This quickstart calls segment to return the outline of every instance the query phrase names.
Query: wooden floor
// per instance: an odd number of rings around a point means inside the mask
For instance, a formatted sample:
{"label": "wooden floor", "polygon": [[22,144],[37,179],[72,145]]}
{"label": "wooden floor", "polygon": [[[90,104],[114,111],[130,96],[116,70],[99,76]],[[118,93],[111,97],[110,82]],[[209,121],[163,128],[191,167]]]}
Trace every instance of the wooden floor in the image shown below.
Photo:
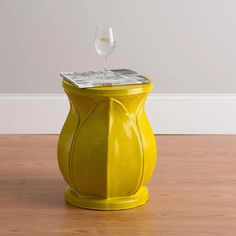
{"label": "wooden floor", "polygon": [[165,135],[156,137],[159,149],[159,157],[153,178],[149,185],[150,197],[148,204],[132,210],[107,212],[86,210],[73,207],[65,203],[63,199],[65,184],[58,169],[56,158],[56,147],[58,136],[52,135],[24,136],[20,135],[16,136],[0,136],[0,236],[11,235],[55,235],[59,236],[66,235],[124,235],[189,236],[204,236],[208,235],[217,236],[221,235],[236,236],[236,136],[171,136]]}

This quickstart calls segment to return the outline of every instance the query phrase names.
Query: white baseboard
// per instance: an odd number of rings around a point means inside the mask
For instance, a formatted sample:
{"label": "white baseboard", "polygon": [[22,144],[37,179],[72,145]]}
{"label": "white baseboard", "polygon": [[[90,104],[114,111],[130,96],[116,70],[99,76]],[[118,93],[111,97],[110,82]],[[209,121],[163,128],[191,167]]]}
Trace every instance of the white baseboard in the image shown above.
{"label": "white baseboard", "polygon": [[[153,129],[154,133],[159,134],[236,134],[236,94],[150,94],[146,104],[146,111]],[[0,94],[0,134],[59,134],[66,118],[69,108],[69,104],[67,98],[64,94]]]}

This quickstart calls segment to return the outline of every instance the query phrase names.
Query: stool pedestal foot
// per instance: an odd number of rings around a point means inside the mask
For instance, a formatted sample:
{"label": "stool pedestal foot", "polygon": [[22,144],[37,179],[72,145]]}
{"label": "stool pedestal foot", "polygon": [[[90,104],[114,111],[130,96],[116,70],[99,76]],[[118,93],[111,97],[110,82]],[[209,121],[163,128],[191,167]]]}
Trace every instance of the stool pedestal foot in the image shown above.
{"label": "stool pedestal foot", "polygon": [[68,187],[65,194],[65,200],[72,205],[82,208],[98,210],[118,210],[134,208],[142,205],[146,203],[148,199],[148,191],[146,187],[141,187],[136,194],[129,196],[120,197],[114,198],[109,198],[105,199],[81,196],[79,195],[69,187]]}

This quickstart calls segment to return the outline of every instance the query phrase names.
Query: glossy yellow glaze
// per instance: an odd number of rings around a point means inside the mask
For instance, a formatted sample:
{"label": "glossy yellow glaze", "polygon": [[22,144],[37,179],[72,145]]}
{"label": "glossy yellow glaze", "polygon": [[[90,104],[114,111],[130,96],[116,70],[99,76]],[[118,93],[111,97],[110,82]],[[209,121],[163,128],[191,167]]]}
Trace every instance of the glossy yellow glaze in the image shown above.
{"label": "glossy yellow glaze", "polygon": [[103,210],[115,210],[132,208],[144,204],[148,199],[148,191],[145,186],[151,177],[155,166],[156,158],[156,146],[154,136],[144,110],[144,104],[147,96],[152,87],[151,84],[132,85],[126,86],[103,87],[84,89],[80,89],[64,79],[63,85],[70,102],[70,110],[67,119],[61,132],[58,144],[58,160],[60,169],[63,176],[69,186],[66,192],[65,197],[66,201],[78,207]]}

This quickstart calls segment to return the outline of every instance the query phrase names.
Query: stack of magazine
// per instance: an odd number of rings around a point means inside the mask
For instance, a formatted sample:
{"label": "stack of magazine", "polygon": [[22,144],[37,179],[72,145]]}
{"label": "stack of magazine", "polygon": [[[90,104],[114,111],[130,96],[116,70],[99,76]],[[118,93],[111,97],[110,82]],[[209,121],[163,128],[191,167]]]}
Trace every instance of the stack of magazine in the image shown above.
{"label": "stack of magazine", "polygon": [[106,73],[92,71],[80,73],[74,72],[62,72],[59,74],[63,77],[62,78],[67,80],[71,82],[80,88],[90,88],[95,87],[114,86],[127,85],[136,84],[143,84],[150,83],[150,80],[132,70],[126,69],[117,69],[115,70],[111,70],[104,72]]}

